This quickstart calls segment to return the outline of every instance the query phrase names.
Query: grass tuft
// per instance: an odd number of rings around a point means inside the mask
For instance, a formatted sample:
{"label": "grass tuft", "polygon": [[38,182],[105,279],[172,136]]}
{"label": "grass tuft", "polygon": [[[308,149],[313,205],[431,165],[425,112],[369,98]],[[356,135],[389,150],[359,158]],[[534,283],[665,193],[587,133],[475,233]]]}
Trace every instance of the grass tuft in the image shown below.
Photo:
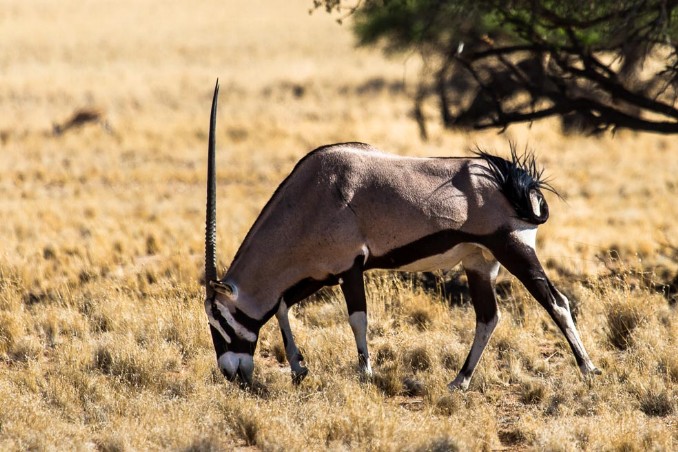
{"label": "grass tuft", "polygon": [[666,389],[647,389],[640,394],[639,397],[640,410],[648,416],[661,417],[666,417],[672,415],[675,410],[675,397]]}
{"label": "grass tuft", "polygon": [[430,328],[433,321],[432,315],[428,309],[422,308],[416,308],[409,313],[408,320],[409,323],[414,326],[420,331],[424,331]]}
{"label": "grass tuft", "polygon": [[12,360],[22,362],[38,359],[42,354],[44,350],[43,346],[38,339],[33,336],[25,336],[18,339],[9,350],[9,355]]}
{"label": "grass tuft", "polygon": [[450,416],[455,414],[461,410],[464,406],[463,401],[461,398],[462,396],[457,392],[450,394],[446,394],[440,397],[435,403],[435,411],[441,415]]}
{"label": "grass tuft", "polygon": [[462,450],[454,439],[448,436],[441,436],[423,444],[413,450],[419,452],[456,452]]}
{"label": "grass tuft", "polygon": [[396,353],[393,348],[390,344],[385,344],[378,348],[374,356],[374,361],[375,365],[380,366],[387,363],[393,362],[396,358]]}
{"label": "grass tuft", "polygon": [[404,395],[411,397],[420,397],[426,395],[427,391],[426,386],[424,382],[412,376],[408,376],[403,379],[403,391]]}
{"label": "grass tuft", "polygon": [[233,413],[234,422],[237,434],[244,443],[245,446],[257,446],[257,439],[260,428],[259,421],[253,413],[243,410],[239,410]]}
{"label": "grass tuft", "polygon": [[498,432],[498,436],[502,444],[513,447],[521,445],[529,442],[534,439],[533,435],[529,434],[519,427],[515,427],[507,430],[502,430]]}
{"label": "grass tuft", "polygon": [[608,341],[614,347],[620,350],[626,350],[634,344],[634,339],[633,334],[635,330],[641,322],[642,317],[638,309],[634,306],[628,303],[615,303],[610,306],[606,314],[606,318],[608,326]]}
{"label": "grass tuft", "polygon": [[374,384],[385,396],[390,397],[396,396],[402,392],[403,388],[402,380],[400,376],[400,372],[398,366],[395,364],[391,364],[381,368],[374,372],[372,379]]}
{"label": "grass tuft", "polygon": [[100,346],[95,350],[94,355],[94,364],[95,368],[99,370],[105,374],[110,374],[112,371],[113,360],[113,356],[110,349],[104,346]]}
{"label": "grass tuft", "polygon": [[286,362],[286,354],[283,343],[281,341],[277,341],[272,344],[271,349],[273,355],[278,363],[282,364]]}
{"label": "grass tuft", "polygon": [[16,316],[4,311],[0,311],[0,355],[4,354],[13,349],[23,332],[22,324]]}
{"label": "grass tuft", "polygon": [[403,364],[408,367],[415,372],[426,371],[431,367],[432,363],[432,359],[427,349],[423,346],[419,346],[408,350],[404,353],[403,358]]}
{"label": "grass tuft", "polygon": [[546,394],[546,389],[543,383],[534,380],[530,380],[522,383],[519,389],[519,398],[522,403],[529,405],[535,405],[540,403],[544,398]]}
{"label": "grass tuft", "polygon": [[129,450],[129,446],[122,435],[112,433],[108,433],[99,437],[95,441],[98,450],[102,452],[123,452]]}

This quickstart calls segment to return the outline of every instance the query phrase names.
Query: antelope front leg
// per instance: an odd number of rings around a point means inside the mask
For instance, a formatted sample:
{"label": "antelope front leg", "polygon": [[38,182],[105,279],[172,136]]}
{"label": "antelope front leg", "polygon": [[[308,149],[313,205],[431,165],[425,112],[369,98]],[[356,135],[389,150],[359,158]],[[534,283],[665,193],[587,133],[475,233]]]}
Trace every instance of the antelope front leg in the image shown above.
{"label": "antelope front leg", "polygon": [[501,317],[498,309],[494,287],[499,265],[496,260],[486,260],[480,252],[464,259],[463,265],[467,275],[470,293],[476,317],[476,327],[474,339],[468,355],[459,373],[452,382],[447,385],[450,390],[459,389],[464,390],[468,389],[474,371]]}
{"label": "antelope front leg", "polygon": [[281,332],[285,349],[286,358],[290,364],[293,382],[298,385],[308,375],[308,369],[302,364],[304,359],[297,347],[291,329],[288,316],[288,308],[285,302],[281,300],[276,316]]}
{"label": "antelope front leg", "polygon": [[358,354],[358,360],[360,369],[363,374],[368,377],[372,377],[372,370],[369,357],[366,335],[367,329],[367,310],[362,269],[357,258],[354,266],[342,275],[340,286],[346,301],[349,317],[349,323],[351,327],[355,338]]}
{"label": "antelope front leg", "polygon": [[597,374],[601,373],[592,362],[581,340],[580,335],[575,325],[571,315],[568,299],[556,289],[546,275],[536,255],[533,244],[521,239],[519,234],[514,233],[507,238],[505,245],[498,248],[495,254],[499,260],[513,275],[517,277],[532,295],[546,310],[562,332],[571,348],[582,375]]}

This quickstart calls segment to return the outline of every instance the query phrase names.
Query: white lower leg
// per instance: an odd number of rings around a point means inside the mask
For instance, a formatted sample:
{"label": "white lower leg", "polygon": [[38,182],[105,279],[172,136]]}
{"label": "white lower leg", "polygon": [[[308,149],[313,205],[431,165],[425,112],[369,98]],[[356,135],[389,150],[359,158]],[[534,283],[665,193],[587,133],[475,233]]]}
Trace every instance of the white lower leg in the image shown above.
{"label": "white lower leg", "polygon": [[565,306],[554,306],[554,313],[564,327],[564,334],[573,347],[575,355],[579,357],[581,361],[579,365],[581,373],[585,376],[592,373],[595,374],[601,373],[592,362],[582,342],[576,326],[574,324],[569,307],[569,302],[566,297],[559,292],[556,293],[565,300]]}
{"label": "white lower leg", "polygon": [[352,329],[355,339],[359,355],[359,363],[361,370],[365,375],[370,376],[372,375],[372,371],[369,356],[366,337],[367,327],[367,317],[365,312],[361,311],[353,312],[349,317],[349,323]]}

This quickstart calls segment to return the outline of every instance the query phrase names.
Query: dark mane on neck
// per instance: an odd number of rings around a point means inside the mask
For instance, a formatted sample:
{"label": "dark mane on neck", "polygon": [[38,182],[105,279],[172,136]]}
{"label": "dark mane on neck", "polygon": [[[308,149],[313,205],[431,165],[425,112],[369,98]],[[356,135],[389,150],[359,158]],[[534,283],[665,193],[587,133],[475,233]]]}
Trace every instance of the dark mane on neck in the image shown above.
{"label": "dark mane on neck", "polygon": [[482,167],[490,179],[494,181],[499,189],[513,206],[519,218],[535,224],[544,223],[548,218],[548,208],[544,199],[545,213],[537,218],[533,212],[530,199],[530,192],[535,189],[543,199],[542,189],[549,191],[560,197],[559,193],[554,189],[544,177],[544,169],[538,167],[534,153],[527,150],[520,155],[517,151],[515,143],[510,142],[510,161],[477,148],[472,152],[479,158],[485,160],[488,164],[489,168]]}

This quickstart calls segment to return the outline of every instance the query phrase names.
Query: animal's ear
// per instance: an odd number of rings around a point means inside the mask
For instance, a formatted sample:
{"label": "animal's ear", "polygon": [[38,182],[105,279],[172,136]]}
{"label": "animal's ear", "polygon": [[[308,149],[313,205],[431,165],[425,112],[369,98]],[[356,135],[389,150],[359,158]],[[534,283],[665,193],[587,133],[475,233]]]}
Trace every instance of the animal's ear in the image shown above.
{"label": "animal's ear", "polygon": [[541,218],[543,214],[543,207],[545,202],[543,196],[539,191],[535,189],[531,189],[529,193],[529,197],[530,205],[533,214],[535,218]]}
{"label": "animal's ear", "polygon": [[210,281],[209,284],[216,292],[229,297],[233,297],[236,291],[234,286],[229,284],[218,281]]}
{"label": "animal's ear", "polygon": [[537,224],[541,224],[547,221],[549,217],[549,209],[545,199],[543,195],[540,190],[536,189],[531,189],[529,192],[529,203],[531,211],[532,211],[533,219]]}

